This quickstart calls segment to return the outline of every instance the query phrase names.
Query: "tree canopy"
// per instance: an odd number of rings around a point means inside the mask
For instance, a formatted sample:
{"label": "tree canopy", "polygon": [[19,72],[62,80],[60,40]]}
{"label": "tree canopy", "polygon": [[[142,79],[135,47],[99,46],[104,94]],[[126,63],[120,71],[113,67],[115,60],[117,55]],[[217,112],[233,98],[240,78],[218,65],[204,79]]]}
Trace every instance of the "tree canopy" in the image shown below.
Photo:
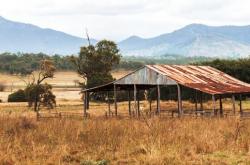
{"label": "tree canopy", "polygon": [[106,40],[103,40],[98,42],[95,46],[93,45],[92,45],[81,47],[80,52],[78,57],[76,57],[72,56],[72,60],[76,67],[79,75],[86,80],[87,83],[82,86],[87,88],[92,87],[110,82],[114,80],[111,74],[111,70],[115,65],[119,64],[121,56],[118,49],[116,44],[114,42]]}
{"label": "tree canopy", "polygon": [[31,74],[33,71],[41,69],[40,68],[40,61],[44,59],[48,59],[52,61],[57,69],[60,70],[73,70],[75,69],[73,64],[70,59],[70,56],[65,56],[55,55],[51,56],[41,53],[36,53],[38,54],[32,53],[4,53],[0,54],[0,71],[12,74],[16,74],[27,75]]}
{"label": "tree canopy", "polygon": [[227,60],[221,59],[217,59],[212,61],[206,62],[196,63],[199,65],[206,65],[211,66],[220,70],[240,80],[245,82],[250,83],[250,58],[245,58],[245,59]]}

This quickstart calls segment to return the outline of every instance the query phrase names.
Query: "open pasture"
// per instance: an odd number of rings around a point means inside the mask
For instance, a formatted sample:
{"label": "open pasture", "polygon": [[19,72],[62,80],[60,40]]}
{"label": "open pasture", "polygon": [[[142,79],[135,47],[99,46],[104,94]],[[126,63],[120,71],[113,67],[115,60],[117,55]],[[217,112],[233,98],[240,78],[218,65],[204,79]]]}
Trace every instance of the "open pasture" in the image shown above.
{"label": "open pasture", "polygon": [[[94,112],[102,112],[106,105],[92,103],[92,115],[89,119],[77,118],[56,118],[36,120],[34,113],[22,105],[10,107],[5,106],[1,107],[0,124],[0,164],[83,164],[81,165],[102,163],[111,164],[216,164],[250,164],[250,120],[241,120],[237,117],[215,118],[192,118],[188,117],[178,118],[159,118],[157,117],[136,119],[132,118],[113,117],[108,119],[102,115],[94,117]],[[56,110],[61,111],[81,111],[81,105],[62,105]],[[121,103],[120,110],[125,107]]]}

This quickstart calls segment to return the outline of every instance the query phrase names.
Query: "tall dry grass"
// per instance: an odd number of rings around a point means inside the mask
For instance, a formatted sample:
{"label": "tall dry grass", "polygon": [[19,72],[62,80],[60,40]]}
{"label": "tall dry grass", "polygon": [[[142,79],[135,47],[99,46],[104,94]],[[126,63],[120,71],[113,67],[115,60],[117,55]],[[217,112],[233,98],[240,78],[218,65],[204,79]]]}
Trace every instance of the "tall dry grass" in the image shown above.
{"label": "tall dry grass", "polygon": [[0,119],[0,164],[158,164],[240,164],[250,164],[250,158],[249,148],[250,142],[250,120],[241,121],[235,118],[225,118],[221,119],[211,118],[174,118],[162,119],[156,118],[136,120],[134,119],[112,119],[96,118],[87,120],[55,119],[37,121],[33,118],[17,117],[2,115]]}

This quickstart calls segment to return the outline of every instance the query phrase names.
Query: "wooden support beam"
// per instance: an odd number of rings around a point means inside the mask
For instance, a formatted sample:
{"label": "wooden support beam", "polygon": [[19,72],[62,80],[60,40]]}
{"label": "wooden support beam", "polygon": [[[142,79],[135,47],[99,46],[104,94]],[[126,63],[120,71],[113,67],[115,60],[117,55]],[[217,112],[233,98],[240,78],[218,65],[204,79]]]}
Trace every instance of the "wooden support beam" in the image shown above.
{"label": "wooden support beam", "polygon": [[83,111],[84,114],[85,119],[87,116],[87,92],[84,92],[84,113]]}
{"label": "wooden support beam", "polygon": [[108,106],[108,114],[110,117],[111,113],[111,108],[110,99],[109,92],[107,92],[107,96]]}
{"label": "wooden support beam", "polygon": [[160,98],[161,94],[160,91],[160,87],[161,86],[157,85],[157,114],[160,115],[161,108],[160,107]]}
{"label": "wooden support beam", "polygon": [[90,95],[89,97],[89,92],[87,92],[86,97],[86,108],[89,109],[89,99]]}
{"label": "wooden support beam", "polygon": [[243,113],[242,104],[242,95],[240,94],[239,98],[240,96],[239,100],[240,98],[240,104],[239,102],[240,106],[240,113],[242,114]]}
{"label": "wooden support beam", "polygon": [[114,84],[114,103],[115,113],[116,117],[118,115],[117,112],[117,91],[116,84]]}
{"label": "wooden support beam", "polygon": [[204,108],[203,107],[203,94],[204,93],[200,92],[200,109],[202,112]]}
{"label": "wooden support beam", "polygon": [[232,94],[232,106],[233,114],[237,113],[236,112],[235,98],[234,94],[233,96]]}
{"label": "wooden support beam", "polygon": [[152,108],[152,99],[150,97],[149,102],[149,110],[151,116]]}
{"label": "wooden support beam", "polygon": [[182,102],[181,93],[181,89],[179,84],[177,84],[177,88],[178,100],[178,109],[179,115],[182,115],[183,112],[182,107]]}
{"label": "wooden support beam", "polygon": [[140,117],[140,103],[139,94],[139,90],[137,90],[137,109],[138,113],[137,111],[138,117]]}
{"label": "wooden support beam", "polygon": [[213,108],[214,114],[215,115],[217,115],[216,106],[216,102],[215,95],[212,95]]}
{"label": "wooden support beam", "polygon": [[137,111],[138,113],[137,106],[137,104],[136,106],[137,102],[136,100],[137,98],[137,91],[136,84],[134,84],[134,110],[136,117],[137,115]]}
{"label": "wooden support beam", "polygon": [[223,107],[222,100],[222,96],[220,94],[219,98],[220,104],[220,114],[222,117],[223,113]]}
{"label": "wooden support beam", "polygon": [[128,106],[129,116],[131,116],[131,91],[129,89],[128,94]]}
{"label": "wooden support beam", "polygon": [[152,109],[152,97],[150,95],[150,90],[149,88],[148,93],[149,105],[149,109],[150,115],[151,117]]}
{"label": "wooden support beam", "polygon": [[197,90],[195,90],[195,111],[199,110],[198,109],[198,105],[197,104],[198,100],[197,95]]}

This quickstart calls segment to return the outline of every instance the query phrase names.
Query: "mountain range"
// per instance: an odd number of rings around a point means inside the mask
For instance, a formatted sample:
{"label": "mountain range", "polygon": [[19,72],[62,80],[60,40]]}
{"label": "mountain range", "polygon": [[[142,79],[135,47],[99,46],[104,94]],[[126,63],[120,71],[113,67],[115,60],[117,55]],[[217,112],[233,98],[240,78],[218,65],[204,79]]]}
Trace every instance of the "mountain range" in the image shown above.
{"label": "mountain range", "polygon": [[[88,41],[85,39],[67,34],[66,33],[46,28],[41,28],[37,26],[30,24],[21,23],[8,20],[0,16],[0,52],[18,52],[37,53],[41,52],[49,54],[60,54],[64,55],[69,54],[73,54],[79,52],[79,48],[83,45],[87,45]],[[96,42],[95,40],[91,40],[92,42]]]}
{"label": "mountain range", "polygon": [[[118,46],[120,49],[123,56],[136,56],[161,57],[168,54],[187,56],[195,56],[218,57],[224,58],[231,57],[245,57],[250,55],[250,26],[210,26],[199,24],[191,24],[172,32],[163,34],[152,38],[142,38],[138,36],[132,36],[122,41],[118,42]],[[57,54],[66,55],[78,53],[80,46],[86,45],[89,43],[86,39],[71,35],[51,29],[43,28],[30,24],[21,23],[8,20],[0,16],[0,52],[31,52],[36,53],[41,52],[49,54]],[[92,38],[90,43],[95,43],[98,41]]]}

